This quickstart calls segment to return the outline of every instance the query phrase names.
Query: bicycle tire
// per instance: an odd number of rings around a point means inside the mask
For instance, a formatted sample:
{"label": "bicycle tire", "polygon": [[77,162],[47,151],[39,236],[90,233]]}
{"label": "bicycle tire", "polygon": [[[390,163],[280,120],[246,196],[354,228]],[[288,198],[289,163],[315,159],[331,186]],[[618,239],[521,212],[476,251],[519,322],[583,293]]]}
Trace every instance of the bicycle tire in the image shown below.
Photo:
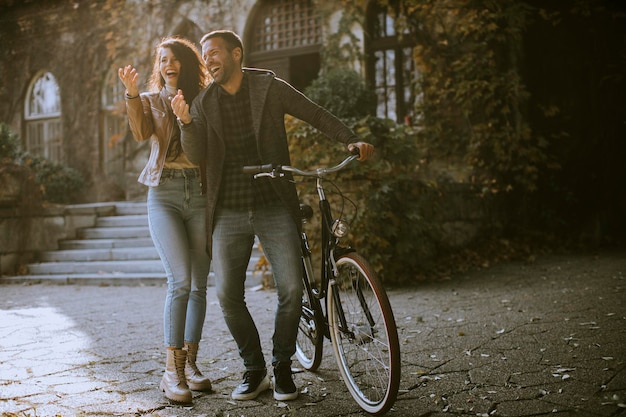
{"label": "bicycle tire", "polygon": [[302,301],[302,313],[301,313],[296,342],[296,357],[303,368],[310,371],[315,371],[320,366],[323,354],[324,330],[320,300],[314,296],[309,282],[305,277]]}
{"label": "bicycle tire", "polygon": [[[396,325],[393,313],[387,294],[368,262],[355,252],[339,256],[337,260],[338,275],[329,285],[327,297],[327,307],[331,342],[340,372],[349,392],[363,410],[375,416],[386,412],[393,406],[399,389],[401,368],[400,349]],[[345,317],[348,329],[340,329],[342,312]],[[369,312],[372,320],[368,319],[364,304]]]}

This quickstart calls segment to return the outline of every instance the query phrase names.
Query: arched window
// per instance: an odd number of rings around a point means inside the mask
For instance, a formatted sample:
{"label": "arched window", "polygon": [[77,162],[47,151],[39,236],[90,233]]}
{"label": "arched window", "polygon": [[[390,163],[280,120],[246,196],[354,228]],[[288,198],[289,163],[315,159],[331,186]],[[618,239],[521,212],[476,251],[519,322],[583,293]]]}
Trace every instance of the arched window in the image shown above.
{"label": "arched window", "polygon": [[248,49],[246,61],[246,65],[254,67],[271,69],[280,77],[288,81],[295,87],[301,90],[305,88],[317,77],[320,67],[320,57],[319,53],[322,41],[322,31],[321,18],[311,0],[262,0],[253,17],[251,28],[247,32],[247,38],[245,44]]}
{"label": "arched window", "polygon": [[390,1],[388,6],[382,6],[376,1],[371,1],[367,16],[367,76],[369,85],[376,90],[377,98],[376,116],[384,118],[389,118],[401,123],[405,122],[410,123],[415,98],[412,83],[416,78],[416,72],[413,55],[414,40],[408,28],[404,27],[399,23],[403,21],[403,10],[401,1]]}
{"label": "arched window", "polygon": [[124,138],[126,135],[127,127],[126,112],[124,100],[124,86],[118,78],[117,68],[112,68],[107,75],[102,91],[101,108],[101,127],[100,132],[101,154],[101,161],[105,175],[119,175],[123,176],[125,167],[124,162],[125,148]]}
{"label": "arched window", "polygon": [[25,104],[26,150],[36,156],[43,157],[58,163],[63,162],[62,141],[61,106],[59,87],[53,75],[49,72],[42,72],[35,77],[29,88]]}

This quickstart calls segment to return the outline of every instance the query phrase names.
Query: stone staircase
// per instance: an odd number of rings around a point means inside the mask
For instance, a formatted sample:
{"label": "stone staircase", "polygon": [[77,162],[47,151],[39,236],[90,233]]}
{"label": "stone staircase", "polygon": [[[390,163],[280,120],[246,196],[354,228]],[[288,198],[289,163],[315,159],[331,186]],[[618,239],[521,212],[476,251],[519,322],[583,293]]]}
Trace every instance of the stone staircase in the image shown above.
{"label": "stone staircase", "polygon": [[[59,241],[59,250],[43,252],[38,256],[38,262],[27,265],[28,275],[10,278],[14,282],[44,282],[64,284],[113,285],[161,285],[166,283],[164,268],[151,239],[148,224],[147,208],[145,203],[122,202],[115,204],[115,214],[98,216],[95,227],[78,229],[76,239]],[[262,255],[256,244],[248,268],[247,286],[256,286],[262,284],[262,276],[260,272],[254,272],[254,267]],[[213,281],[213,271],[209,277],[209,286]]]}

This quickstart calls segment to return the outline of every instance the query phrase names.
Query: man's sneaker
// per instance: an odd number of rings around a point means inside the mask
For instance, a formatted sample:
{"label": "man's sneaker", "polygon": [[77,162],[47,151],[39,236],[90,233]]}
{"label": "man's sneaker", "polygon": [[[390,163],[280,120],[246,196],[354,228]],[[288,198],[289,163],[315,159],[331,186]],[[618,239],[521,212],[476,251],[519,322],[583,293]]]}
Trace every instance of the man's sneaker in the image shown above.
{"label": "man's sneaker", "polygon": [[274,367],[274,375],[273,379],[274,389],[274,399],[281,401],[293,400],[297,398],[298,394],[296,387],[293,381],[290,363],[279,362]]}
{"label": "man's sneaker", "polygon": [[261,392],[270,388],[270,383],[268,378],[266,369],[261,370],[249,371],[244,372],[243,382],[234,389],[231,396],[236,400],[250,400],[256,398]]}

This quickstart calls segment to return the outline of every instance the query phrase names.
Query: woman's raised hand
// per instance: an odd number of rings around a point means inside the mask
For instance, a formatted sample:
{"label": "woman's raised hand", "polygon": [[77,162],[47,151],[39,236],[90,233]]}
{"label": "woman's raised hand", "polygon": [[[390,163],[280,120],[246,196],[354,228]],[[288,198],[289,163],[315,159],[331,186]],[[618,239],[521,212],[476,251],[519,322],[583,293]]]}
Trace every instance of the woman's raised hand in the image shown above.
{"label": "woman's raised hand", "polygon": [[126,89],[126,94],[129,96],[134,97],[139,95],[139,92],[137,84],[139,76],[135,68],[130,65],[118,69],[118,75],[120,79],[124,85]]}

